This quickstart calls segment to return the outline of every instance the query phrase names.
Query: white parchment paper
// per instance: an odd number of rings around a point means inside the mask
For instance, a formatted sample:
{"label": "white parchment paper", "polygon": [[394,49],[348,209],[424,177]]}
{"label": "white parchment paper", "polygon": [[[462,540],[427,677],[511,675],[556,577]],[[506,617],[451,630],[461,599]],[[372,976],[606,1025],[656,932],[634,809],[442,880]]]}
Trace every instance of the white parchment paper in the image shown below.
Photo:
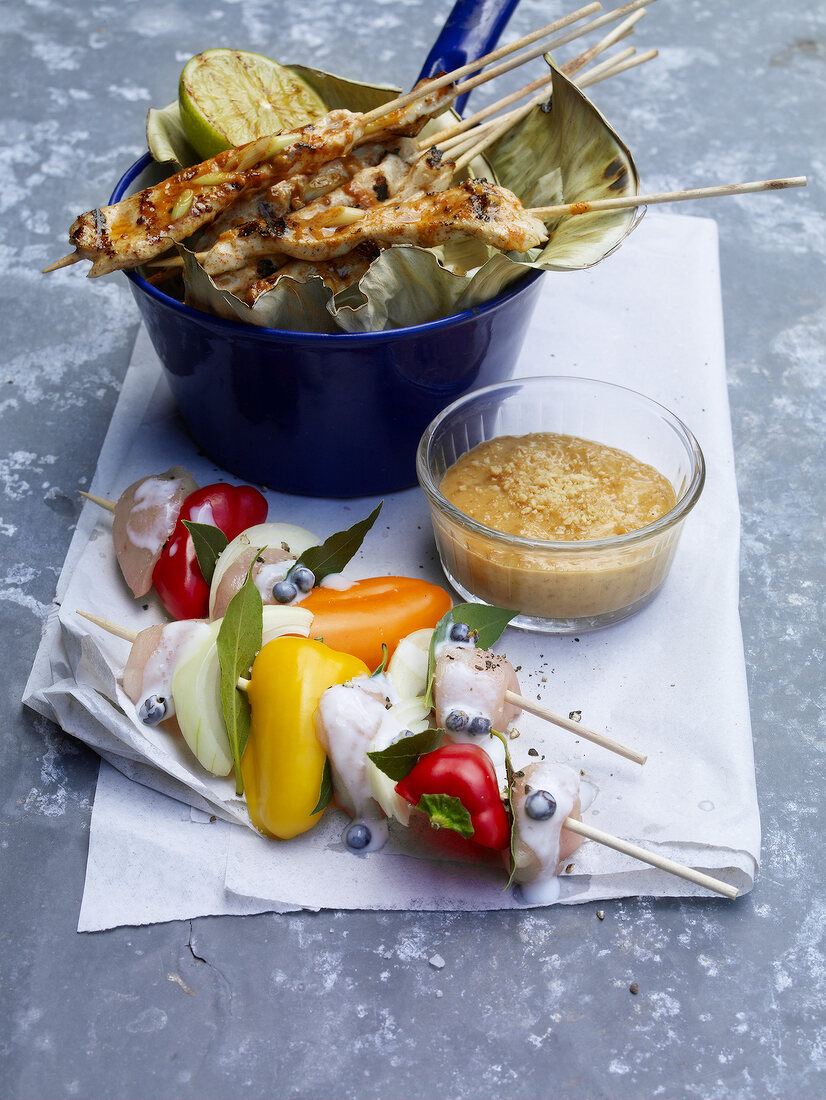
{"label": "white parchment paper", "polygon": [[[545,276],[542,296],[514,374],[577,374],[631,386],[667,405],[691,426],[705,452],[708,474],[703,496],[687,522],[671,576],[657,599],[635,618],[603,631],[574,638],[507,631],[498,645],[520,669],[522,691],[564,714],[580,710],[583,722],[649,754],[643,769],[526,715],[514,746],[515,764],[526,763],[529,744],[551,758],[581,769],[598,794],[584,819],[602,829],[750,890],[756,873],[760,839],[738,602],[739,520],[726,385],[716,228],[710,219],[650,214],[617,254],[590,272]],[[111,543],[111,516],[88,504],[80,517],[24,701],[97,750],[113,767],[102,767],[96,796],[80,931],[211,914],[306,908],[481,909],[519,907],[497,868],[412,856],[399,829],[383,851],[358,858],[340,844],[345,818],[330,812],[313,832],[288,843],[268,842],[254,831],[230,781],[207,776],[179,742],[137,723],[116,679],[130,647],[75,615],[82,609],[138,630],[165,617],[154,597],[135,602],[120,578]],[[141,329],[91,490],[114,499],[131,481],[176,463],[190,467],[200,485],[226,476],[199,454],[181,426],[148,338]],[[355,575],[410,574],[444,583],[433,543],[425,499],[416,489],[391,495],[351,569]],[[562,903],[633,895],[680,896],[704,894],[703,889],[587,841],[563,881]],[[270,493],[270,517],[307,527],[324,537],[366,515],[376,500],[330,502]]]}

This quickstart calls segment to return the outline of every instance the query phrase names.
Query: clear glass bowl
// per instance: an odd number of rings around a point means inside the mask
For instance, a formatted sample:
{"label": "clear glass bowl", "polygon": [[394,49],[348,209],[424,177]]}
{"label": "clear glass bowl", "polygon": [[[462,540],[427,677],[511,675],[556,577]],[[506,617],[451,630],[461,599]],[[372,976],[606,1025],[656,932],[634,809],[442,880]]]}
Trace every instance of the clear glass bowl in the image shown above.
{"label": "clear glass bowl", "polygon": [[[561,634],[587,632],[621,621],[645,606],[657,593],[668,575],[685,518],[700,496],[706,475],[702,451],[690,430],[666,408],[633,390],[594,380],[560,375],[510,380],[477,390],[452,403],[431,422],[418,445],[416,474],[429,502],[437,548],[448,579],[466,600],[494,604],[520,611],[512,625],[527,629]],[[482,524],[460,511],[441,494],[439,486],[447,469],[475,445],[501,435],[522,435],[535,432],[552,432],[584,438],[617,448],[654,467],[672,483],[677,501],[669,512],[646,526],[624,534],[586,541],[552,541],[506,534]]]}

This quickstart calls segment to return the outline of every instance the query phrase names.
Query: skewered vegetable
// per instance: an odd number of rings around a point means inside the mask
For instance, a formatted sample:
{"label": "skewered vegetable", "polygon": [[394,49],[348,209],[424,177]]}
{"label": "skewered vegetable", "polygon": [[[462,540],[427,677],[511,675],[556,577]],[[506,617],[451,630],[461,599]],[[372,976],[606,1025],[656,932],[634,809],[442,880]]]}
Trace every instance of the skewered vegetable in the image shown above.
{"label": "skewered vegetable", "polygon": [[401,639],[416,630],[435,626],[451,605],[450,597],[442,588],[419,579],[399,577],[377,577],[354,582],[346,588],[317,587],[299,604],[314,615],[312,636],[323,638],[327,645],[358,655],[371,669],[378,667],[383,660],[382,645],[386,646],[390,658]]}
{"label": "skewered vegetable", "polygon": [[253,579],[265,605],[279,603],[273,596],[273,586],[284,577],[291,564],[307,549],[320,543],[318,536],[298,525],[282,523],[259,523],[244,530],[234,538],[218,556],[212,578],[209,597],[209,617],[215,619],[223,616],[231,598],[241,587],[251,566]]}
{"label": "skewered vegetable", "polygon": [[153,584],[166,609],[175,619],[204,618],[208,615],[210,587],[199,564],[192,535],[186,526],[187,522],[215,526],[229,540],[236,538],[241,532],[266,518],[268,510],[267,501],[259,491],[250,486],[236,486],[218,483],[195,491],[184,500],[173,533],[163,549],[152,573]]}
{"label": "skewered vegetable", "polygon": [[314,716],[323,693],[330,688],[367,672],[366,666],[359,659],[307,638],[281,637],[263,647],[253,665],[248,691],[251,710],[250,736],[242,759],[242,770],[248,807],[252,821],[266,835],[280,839],[290,839],[315,825],[323,807],[318,808],[325,762],[325,751],[315,731]]}
{"label": "skewered vegetable", "polygon": [[436,827],[452,829],[483,847],[502,850],[510,845],[510,824],[500,794],[495,770],[488,754],[480,746],[467,744],[447,744],[421,757],[406,778],[396,784],[396,791],[413,806],[427,814]]}

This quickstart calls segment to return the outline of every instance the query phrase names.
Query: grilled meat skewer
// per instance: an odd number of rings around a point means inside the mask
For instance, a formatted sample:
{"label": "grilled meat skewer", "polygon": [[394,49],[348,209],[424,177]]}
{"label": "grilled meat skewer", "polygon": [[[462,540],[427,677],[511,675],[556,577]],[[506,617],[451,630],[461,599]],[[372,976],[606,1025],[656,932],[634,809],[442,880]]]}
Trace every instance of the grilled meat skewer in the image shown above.
{"label": "grilled meat skewer", "polygon": [[94,261],[88,276],[95,277],[116,270],[140,265],[168,250],[174,241],[182,241],[218,215],[246,191],[294,173],[311,172],[326,161],[346,153],[363,136],[364,126],[359,115],[346,111],[334,111],[324,118],[287,135],[263,138],[217,155],[115,204],[85,213],[76,219],[70,230],[70,240],[82,257]]}
{"label": "grilled meat skewer", "polygon": [[70,240],[77,252],[47,269],[51,270],[80,258],[92,260],[91,278],[116,270],[135,267],[165,253],[174,243],[185,240],[201,227],[210,223],[242,195],[294,174],[313,174],[324,164],[347,153],[367,136],[374,142],[394,132],[417,134],[428,118],[448,106],[456,94],[451,85],[422,95],[412,104],[383,113],[382,117],[365,121],[366,116],[343,110],[334,110],[321,119],[289,133],[264,137],[185,169],[166,180],[110,206],[101,207],[78,216],[70,230]]}
{"label": "grilled meat skewer", "polygon": [[[433,150],[422,156],[411,139],[400,139],[394,152],[387,154],[379,164],[364,168],[342,186],[312,201],[293,215],[296,224],[312,224],[324,211],[346,207],[370,209],[392,197],[403,200],[447,189],[452,181],[454,165]],[[332,261],[314,262],[298,259],[274,272],[262,270],[263,264],[272,265],[273,259],[267,258],[215,276],[216,285],[251,303],[260,294],[273,287],[283,274],[300,281],[317,274],[336,292],[358,280],[378,253],[378,247],[371,243],[368,249],[363,247]],[[288,198],[285,193],[291,181],[285,181],[269,190],[269,199],[259,203],[259,212],[268,224],[273,225],[288,212]],[[242,243],[248,233],[243,224],[230,229],[224,236],[225,248],[235,235]],[[312,186],[301,191],[303,197],[312,190]]]}
{"label": "grilled meat skewer", "polygon": [[[523,252],[548,239],[547,229],[539,218],[527,212],[512,192],[483,180],[473,180],[437,194],[428,194],[402,202],[394,201],[382,203],[363,214],[332,208],[321,212],[311,221],[298,214],[272,222],[262,218],[224,236],[200,261],[209,275],[235,270],[256,259],[282,255],[309,261],[329,260],[347,253],[359,243],[368,239],[383,245],[403,243],[432,247],[458,237],[475,237],[500,250]],[[334,224],[337,214],[346,216],[350,224]]]}

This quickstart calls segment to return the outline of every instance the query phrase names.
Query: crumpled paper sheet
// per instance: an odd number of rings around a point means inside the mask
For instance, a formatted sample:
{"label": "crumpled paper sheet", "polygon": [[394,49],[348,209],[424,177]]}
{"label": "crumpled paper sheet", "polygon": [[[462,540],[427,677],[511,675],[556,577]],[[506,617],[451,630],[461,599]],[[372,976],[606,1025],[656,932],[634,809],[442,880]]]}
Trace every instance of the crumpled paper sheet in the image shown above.
{"label": "crumpled paper sheet", "polygon": [[[756,876],[760,836],[738,602],[739,520],[727,395],[715,223],[700,217],[649,215],[616,255],[590,272],[545,277],[542,295],[515,373],[586,375],[636,388],[668,406],[689,424],[702,445],[709,469],[703,496],[687,522],[670,578],[656,600],[633,619],[605,630],[571,639],[508,630],[498,645],[520,669],[522,691],[564,714],[581,710],[583,723],[650,754],[642,768],[527,715],[518,721],[521,737],[511,745],[516,765],[527,762],[527,747],[582,770],[598,793],[584,819],[607,831],[722,878],[746,892]],[[136,722],[117,682],[129,645],[78,618],[76,610],[87,610],[137,630],[165,617],[154,596],[135,602],[120,579],[111,543],[111,516],[90,504],[83,509],[23,701],[93,747],[113,768],[102,765],[92,820],[88,866],[79,931],[212,914],[319,908],[439,909],[470,910],[520,907],[498,868],[420,856],[399,827],[383,851],[357,858],[340,843],[345,817],[330,812],[313,832],[286,844],[268,841],[255,832],[230,780],[206,776],[182,744]],[[188,466],[202,485],[226,475],[198,454],[179,422],[148,337],[142,329],[92,484],[92,492],[114,498],[133,480],[176,463]],[[433,544],[426,503],[418,489],[388,495],[379,521],[351,567],[354,574],[407,573],[444,583]],[[587,841],[562,880],[562,904],[634,895],[704,896],[704,889]],[[270,515],[326,536],[366,515],[376,501],[312,500],[270,492]]]}

